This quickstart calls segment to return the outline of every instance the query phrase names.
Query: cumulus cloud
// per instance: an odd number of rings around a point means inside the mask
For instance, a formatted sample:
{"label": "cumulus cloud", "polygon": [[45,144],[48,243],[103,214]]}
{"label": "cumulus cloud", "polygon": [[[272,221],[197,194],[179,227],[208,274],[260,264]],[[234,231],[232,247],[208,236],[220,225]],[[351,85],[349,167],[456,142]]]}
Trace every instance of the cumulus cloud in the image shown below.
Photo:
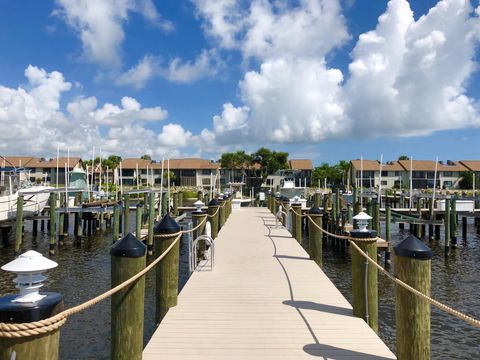
{"label": "cumulus cloud", "polygon": [[[220,0],[216,1],[202,0],[193,0],[200,16],[205,19],[204,28],[208,34],[218,41],[220,46],[230,49],[240,49],[245,58],[267,59],[282,56],[322,56],[348,39],[348,34],[338,1],[306,0],[300,0],[295,2],[254,0],[247,5],[243,2],[232,0]],[[293,7],[287,5],[294,3]]]}
{"label": "cumulus cloud", "polygon": [[135,98],[124,96],[118,105],[107,102],[100,107],[95,97],[79,97],[66,105],[66,111],[61,110],[62,96],[71,89],[72,85],[57,71],[48,72],[43,69],[30,65],[25,71],[28,84],[14,89],[0,85],[0,127],[7,130],[0,132],[0,152],[4,154],[23,154],[54,155],[58,144],[63,149],[69,148],[72,154],[86,154],[92,146],[102,146],[104,153],[119,153],[125,156],[137,156],[142,153],[154,154],[158,156],[169,154],[180,154],[181,148],[189,146],[189,140],[192,134],[177,124],[166,124],[160,133],[148,128],[149,124],[165,120],[169,114],[161,106],[144,108]]}
{"label": "cumulus cloud", "polygon": [[408,136],[429,134],[438,130],[456,129],[480,125],[480,119],[477,101],[466,93],[468,82],[476,68],[475,54],[479,41],[479,8],[475,12],[468,0],[441,0],[425,15],[416,20],[407,0],[390,0],[375,29],[361,34],[351,53],[352,60],[348,67],[348,75],[328,65],[326,58],[338,47],[342,46],[349,37],[339,2],[334,0],[267,1],[254,0],[246,7],[244,2],[232,0],[220,0],[214,3],[204,0],[193,0],[206,32],[219,46],[240,51],[245,61],[253,57],[260,61],[259,67],[248,70],[239,84],[240,105],[236,107],[226,101],[222,114],[214,116],[212,133],[218,142],[242,142],[247,139],[256,142],[316,142],[326,139],[359,134],[363,136]]}
{"label": "cumulus cloud", "polygon": [[88,60],[92,62],[98,63],[106,67],[119,67],[121,64],[121,45],[125,37],[123,26],[128,19],[129,12],[137,12],[141,14],[148,20],[167,31],[171,30],[173,27],[171,23],[163,19],[157,11],[152,0],[110,0],[94,1],[86,0],[56,0],[58,8],[53,13],[60,17],[76,32],[82,43],[84,56]]}
{"label": "cumulus cloud", "polygon": [[225,63],[222,60],[214,48],[209,50],[204,50],[192,61],[184,61],[180,58],[176,57],[169,61],[168,64],[163,65],[161,60],[157,57],[151,55],[147,55],[139,61],[139,63],[119,76],[115,83],[121,85],[130,85],[138,89],[144,88],[147,82],[157,77],[161,77],[166,79],[171,82],[178,83],[191,83],[204,78],[210,78],[216,76]]}

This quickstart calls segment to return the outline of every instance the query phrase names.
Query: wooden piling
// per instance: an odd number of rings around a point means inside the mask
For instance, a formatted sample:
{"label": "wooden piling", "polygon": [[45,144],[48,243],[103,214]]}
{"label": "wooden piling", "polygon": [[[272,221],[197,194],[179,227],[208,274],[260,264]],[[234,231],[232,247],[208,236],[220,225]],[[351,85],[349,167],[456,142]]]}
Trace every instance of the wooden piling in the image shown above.
{"label": "wooden piling", "polygon": [[142,218],[143,208],[143,204],[137,204],[136,209],[136,231],[135,236],[140,239],[142,238],[141,234],[142,224]]}
{"label": "wooden piling", "polygon": [[376,234],[380,234],[381,230],[380,223],[380,205],[376,200],[373,205],[374,217],[375,220],[374,225],[374,230],[378,233]]}
{"label": "wooden piling", "polygon": [[467,218],[468,217],[464,216],[462,218],[462,239],[467,239]]}
{"label": "wooden piling", "polygon": [[[322,228],[322,215],[321,210],[317,207],[312,207],[309,211],[309,216],[311,220],[307,219],[309,223],[309,253],[310,257],[318,266],[322,268],[323,264],[322,234],[321,230],[316,227]],[[313,221],[317,226],[314,225],[310,222]]]}
{"label": "wooden piling", "polygon": [[216,239],[218,235],[219,227],[218,225],[219,221],[219,202],[215,199],[213,199],[209,202],[208,207],[208,213],[209,217],[208,217],[207,221],[210,221],[211,225],[211,231],[212,239]]}
{"label": "wooden piling", "polygon": [[178,194],[178,207],[182,207],[184,206],[183,199],[183,192],[180,191]]}
{"label": "wooden piling", "polygon": [[[156,324],[160,323],[170,308],[177,305],[179,270],[179,258],[180,240],[175,245],[157,266],[156,271]],[[171,218],[169,214],[166,214],[154,229],[154,236],[155,256],[157,257],[164,253],[167,249],[176,239],[180,230],[180,226]]]}
{"label": "wooden piling", "polygon": [[49,250],[50,254],[54,254],[55,252],[56,238],[56,193],[52,192],[50,195],[50,223],[49,230],[50,234],[49,245]]}
{"label": "wooden piling", "polygon": [[224,226],[225,222],[226,212],[226,200],[222,199],[223,200],[219,200],[219,229],[220,229]]}
{"label": "wooden piling", "polygon": [[119,239],[120,225],[119,221],[120,215],[120,210],[118,205],[116,205],[114,206],[113,215],[113,219],[114,217],[113,224],[113,243],[114,243]]}
{"label": "wooden piling", "polygon": [[[396,294],[396,320],[397,358],[400,360],[409,360],[411,359],[426,360],[430,359],[430,304],[426,301],[400,286],[396,285],[395,296]],[[395,256],[395,276],[399,279],[430,297],[431,283],[431,261],[432,253],[430,249],[416,237],[410,236],[394,248]]]}
{"label": "wooden piling", "polygon": [[[65,212],[63,211],[59,213],[58,222],[58,230],[59,242],[61,242],[63,241],[64,233],[64,226]],[[61,208],[64,207],[65,201],[65,193],[63,192],[61,192],[59,198],[59,204]]]}
{"label": "wooden piling", "polygon": [[[141,360],[143,348],[144,316],[145,276],[143,276],[129,286],[112,295],[111,302],[111,359],[126,360]],[[146,246],[136,237],[130,233],[112,246],[110,253],[111,255],[111,286],[112,288],[122,283],[144,269],[146,265]],[[143,208],[137,206],[137,215],[139,209]]]}
{"label": "wooden piling", "polygon": [[130,210],[130,195],[128,194],[124,194],[123,211],[123,230],[122,235],[125,236],[129,233],[129,228],[130,220],[129,222]]}
{"label": "wooden piling", "polygon": [[450,199],[446,198],[448,199],[445,199],[445,208],[444,219],[445,243],[444,245],[445,249],[445,255],[448,255],[450,250],[450,238],[451,234],[450,223],[451,219],[450,212]]}
{"label": "wooden piling", "polygon": [[149,256],[153,255],[154,249],[153,244],[154,232],[155,210],[155,193],[151,192],[150,192],[148,196],[148,224],[147,245],[147,252]]}
{"label": "wooden piling", "polygon": [[[352,249],[351,257],[352,259],[352,283],[353,305],[353,315],[364,319],[373,330],[378,333],[378,276],[377,269],[372,265],[356,250]],[[377,260],[377,247],[375,238],[377,235],[375,231],[364,231],[352,230],[349,234],[355,238],[363,239],[362,241],[358,241],[352,240],[372,259]],[[365,241],[364,239],[370,239],[371,237],[372,241]]]}
{"label": "wooden piling", "polygon": [[178,193],[176,192],[174,193],[173,194],[173,216],[178,216]]}
{"label": "wooden piling", "polygon": [[391,208],[390,204],[387,204],[385,211],[386,215],[385,222],[385,240],[387,241],[388,245],[388,246],[385,251],[385,264],[390,264],[391,262],[390,258],[391,256],[390,252],[391,232]]}
{"label": "wooden piling", "polygon": [[458,229],[457,215],[456,206],[456,199],[452,199],[451,204],[451,212],[450,216],[451,220],[450,222],[451,232],[451,245],[454,249],[455,248],[457,247]]}
{"label": "wooden piling", "polygon": [[19,194],[17,198],[16,211],[16,223],[15,244],[15,254],[19,254],[21,245],[22,244],[23,234],[23,214],[24,196],[20,194]]}
{"label": "wooden piling", "polygon": [[292,209],[292,228],[294,227],[295,229],[294,234],[292,234],[297,241],[301,244],[303,239],[302,236],[302,207],[301,203],[294,203],[291,205]]}

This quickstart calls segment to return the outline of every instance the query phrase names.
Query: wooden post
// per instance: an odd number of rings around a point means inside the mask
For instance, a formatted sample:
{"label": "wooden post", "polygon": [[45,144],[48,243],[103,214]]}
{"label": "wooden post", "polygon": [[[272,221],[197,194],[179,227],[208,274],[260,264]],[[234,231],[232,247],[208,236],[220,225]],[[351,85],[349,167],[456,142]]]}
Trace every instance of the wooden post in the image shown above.
{"label": "wooden post", "polygon": [[284,214],[282,214],[282,223],[284,227],[287,227],[287,218],[289,210],[290,204],[290,202],[288,198],[286,197],[281,197],[282,208],[282,212],[283,210]]}
{"label": "wooden post", "polygon": [[294,234],[292,234],[295,239],[301,244],[303,239],[302,236],[302,207],[301,203],[294,203],[291,205],[292,209],[292,228],[294,228]]}
{"label": "wooden post", "polygon": [[184,206],[183,203],[183,192],[180,191],[178,194],[178,207],[182,207]]}
{"label": "wooden post", "polygon": [[[366,260],[356,249],[352,249],[352,283],[353,305],[353,315],[364,319],[373,330],[378,333],[378,276],[377,269]],[[372,259],[377,260],[377,251],[376,240],[374,239],[377,235],[375,231],[369,231],[351,230],[350,235],[355,238],[364,239],[371,238],[372,241],[358,241],[352,240]]]}
{"label": "wooden post", "polygon": [[[175,245],[157,266],[156,271],[156,324],[160,323],[168,311],[168,309],[177,305],[179,270],[179,260],[180,240]],[[163,254],[166,250],[174,241],[177,237],[181,227],[167,213],[156,226],[154,230],[154,234],[155,256],[157,257]]]}
{"label": "wooden post", "polygon": [[319,190],[317,190],[314,195],[314,207],[320,208],[321,204],[321,194]]}
{"label": "wooden post", "polygon": [[177,216],[178,214],[178,193],[176,192],[174,193],[173,194],[173,216]]}
{"label": "wooden post", "polygon": [[124,194],[124,199],[123,206],[124,204],[123,213],[123,230],[122,235],[125,236],[129,233],[129,227],[130,223],[129,219],[130,211],[130,195],[128,194]]}
{"label": "wooden post", "polygon": [[82,235],[82,230],[81,217],[81,213],[75,212],[74,216],[75,230],[75,234],[77,237],[81,237]]}
{"label": "wooden post", "polygon": [[[427,301],[422,299],[400,286],[396,284],[396,306],[397,356],[399,360],[407,360],[412,359],[425,360],[430,359],[430,305]],[[430,249],[418,239],[413,236],[410,236],[394,248],[395,256],[395,276],[399,279],[430,297],[431,283],[431,263],[432,253]]]}
{"label": "wooden post", "polygon": [[[149,193],[147,192],[146,192],[144,193],[143,194],[143,223],[144,225],[147,223],[148,215],[149,197]],[[160,206],[161,208],[161,203]]]}
{"label": "wooden post", "polygon": [[23,234],[23,214],[24,196],[22,195],[18,195],[17,200],[16,218],[15,249],[15,254],[19,254],[21,245],[22,244]]}
{"label": "wooden post", "polygon": [[119,238],[120,226],[119,222],[120,214],[120,210],[118,205],[116,205],[114,206],[114,210],[113,219],[114,217],[113,224],[113,243],[115,243]]}
{"label": "wooden post", "polygon": [[449,253],[450,249],[450,238],[451,234],[450,223],[451,219],[450,212],[450,199],[446,198],[448,199],[445,199],[445,207],[444,220],[445,226],[444,224],[445,236],[445,243],[444,245],[445,249],[445,253],[446,257]]}
{"label": "wooden post", "polygon": [[462,218],[462,239],[467,239],[467,218],[468,217],[464,216]]}
{"label": "wooden post", "polygon": [[[321,210],[317,207],[312,207],[309,211],[309,216],[311,217],[311,221],[307,219],[309,223],[309,251],[310,257],[318,266],[322,268],[323,262],[322,236],[322,231],[316,227],[322,228],[322,214]],[[310,222],[313,221],[317,226],[314,225]]]}
{"label": "wooden post", "polygon": [[56,193],[52,192],[50,195],[50,224],[49,229],[50,235],[49,246],[49,250],[50,254],[54,254],[55,252],[56,238]]}
{"label": "wooden post", "polygon": [[[112,295],[111,304],[111,359],[128,360],[141,360],[143,349],[144,311],[145,279],[145,275],[127,287]],[[146,264],[146,246],[136,237],[130,233],[112,246],[110,253],[111,257],[111,286],[112,288],[127,280],[145,268]],[[137,206],[137,214],[141,213],[142,207]]]}
{"label": "wooden post", "polygon": [[[59,213],[58,229],[59,241],[60,242],[64,241],[63,240],[64,234],[64,230],[65,212],[63,211]],[[65,202],[65,193],[61,191],[59,199],[59,204],[61,208],[64,207],[66,208],[66,206],[64,206]]]}
{"label": "wooden post", "polygon": [[[193,211],[192,214],[192,223],[193,227],[196,227],[199,223],[203,221],[207,215],[205,211],[199,210],[201,211]],[[198,229],[194,231],[193,236],[194,240],[203,234],[205,228],[206,220]],[[203,255],[206,249],[206,242],[204,241],[199,241],[198,248],[198,253],[200,254],[200,258],[204,259],[203,258]]]}
{"label": "wooden post", "polygon": [[372,216],[372,220],[369,220],[368,229],[372,229],[373,221],[372,223],[373,217],[373,211],[372,204],[371,200],[369,200],[366,205],[366,212],[371,218]]}
{"label": "wooden post", "polygon": [[[429,220],[432,221],[434,220],[434,203],[431,198],[429,201]],[[429,224],[428,227],[428,232],[429,240],[433,240],[434,238],[434,228],[433,224]]]}
{"label": "wooden post", "polygon": [[225,215],[226,200],[222,199],[223,200],[219,200],[219,229],[220,229],[224,226],[226,213]]}
{"label": "wooden post", "polygon": [[207,221],[211,222],[212,239],[216,239],[218,235],[219,227],[218,228],[219,218],[219,202],[215,199],[213,199],[209,202],[208,207],[208,215],[212,216],[210,215],[216,214],[212,217],[208,217]]}
{"label": "wooden post", "polygon": [[32,222],[32,235],[35,236],[38,234],[38,220],[34,219]]}
{"label": "wooden post", "polygon": [[164,216],[168,213],[170,209],[169,208],[169,201],[168,197],[167,192],[164,192],[162,196],[161,213],[162,218]]}
{"label": "wooden post", "polygon": [[374,208],[374,215],[375,223],[374,230],[379,234],[381,233],[380,220],[380,205],[376,200],[373,206]]}
{"label": "wooden post", "polygon": [[148,203],[149,201],[148,210],[148,225],[147,246],[147,251],[149,256],[153,255],[154,249],[153,244],[154,232],[155,210],[155,193],[151,192],[148,195]]}
{"label": "wooden post", "polygon": [[458,228],[457,216],[456,207],[456,199],[451,200],[451,216],[450,214],[451,220],[451,244],[453,248],[457,248]]}
{"label": "wooden post", "polygon": [[385,214],[386,212],[385,227],[386,236],[385,240],[388,242],[388,246],[385,251],[385,264],[389,264],[391,263],[390,256],[391,256],[390,251],[391,231],[391,208],[390,204],[386,204]]}
{"label": "wooden post", "polygon": [[136,231],[135,236],[140,239],[141,239],[142,220],[143,204],[137,204],[136,211]]}
{"label": "wooden post", "polygon": [[[59,352],[60,327],[56,330],[39,335],[23,337],[13,338],[0,337],[0,359],[11,360],[15,359],[20,360],[35,360],[40,359],[59,360]],[[17,294],[3,296],[0,301],[0,322],[17,323],[23,323],[34,322],[46,319],[57,314],[63,310],[63,298],[61,294],[52,292],[42,294],[47,296],[40,301],[21,303],[12,301],[17,297]]]}
{"label": "wooden post", "polygon": [[203,202],[204,200],[204,195],[202,190],[198,190],[200,191],[197,191],[197,200],[199,200]]}

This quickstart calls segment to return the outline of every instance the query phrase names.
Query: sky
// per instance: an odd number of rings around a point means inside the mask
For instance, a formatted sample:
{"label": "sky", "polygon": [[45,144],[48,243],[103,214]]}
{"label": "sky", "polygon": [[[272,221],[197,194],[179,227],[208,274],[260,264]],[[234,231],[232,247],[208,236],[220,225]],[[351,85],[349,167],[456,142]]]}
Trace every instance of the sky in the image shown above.
{"label": "sky", "polygon": [[289,152],[291,158],[311,158],[315,164],[360,158],[394,160],[406,154],[416,159],[479,159],[480,121],[480,75],[478,71],[480,32],[479,1],[459,0],[390,0],[98,0],[12,1],[0,0],[0,154],[55,157],[57,152],[91,158],[92,150],[103,155],[118,154],[125,158],[149,154],[154,158],[199,157],[216,160],[222,152],[241,150],[252,152],[263,146],[276,150]]}

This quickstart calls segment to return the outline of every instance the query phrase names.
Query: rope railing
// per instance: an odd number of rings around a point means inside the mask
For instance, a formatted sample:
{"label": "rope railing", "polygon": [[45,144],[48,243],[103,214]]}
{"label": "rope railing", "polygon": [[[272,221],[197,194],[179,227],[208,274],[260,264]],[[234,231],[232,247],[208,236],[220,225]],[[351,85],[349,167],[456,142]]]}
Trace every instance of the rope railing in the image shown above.
{"label": "rope railing", "polygon": [[[163,253],[142,270],[130,278],[113,288],[83,303],[63,311],[49,318],[40,321],[24,323],[0,323],[0,337],[9,338],[18,338],[39,335],[54,331],[62,326],[66,321],[68,317],[84,310],[102,301],[128,286],[143,276],[157,265],[163,259],[164,259],[181,238],[183,234],[192,232],[200,228],[207,220],[207,215],[194,228],[186,230],[182,230],[172,234],[156,234],[155,237],[176,237],[175,239]],[[215,216],[219,209],[211,216]]]}
{"label": "rope railing", "polygon": [[[111,289],[81,304],[65,310],[49,318],[35,322],[23,323],[0,323],[0,337],[9,338],[16,338],[32,336],[44,334],[55,330],[61,327],[66,321],[68,317],[80,312],[102,301],[128,286],[143,276],[158,264],[161,260],[165,258],[171,250],[181,238],[181,234],[178,234],[175,239],[165,251],[144,269],[125,281]],[[175,234],[169,234],[169,236],[175,236]]]}
{"label": "rope railing", "polygon": [[320,226],[314,222],[311,216],[307,215],[310,222],[318,229],[322,232],[330,236],[348,240],[353,247],[370,263],[374,265],[378,270],[387,276],[390,280],[406,289],[415,295],[428,302],[439,309],[452,315],[480,329],[480,321],[474,318],[448,306],[442,303],[419,291],[396,277],[386,270],[360,248],[355,242],[362,241],[373,241],[379,238],[361,239],[349,236],[333,234],[325,230]]}

